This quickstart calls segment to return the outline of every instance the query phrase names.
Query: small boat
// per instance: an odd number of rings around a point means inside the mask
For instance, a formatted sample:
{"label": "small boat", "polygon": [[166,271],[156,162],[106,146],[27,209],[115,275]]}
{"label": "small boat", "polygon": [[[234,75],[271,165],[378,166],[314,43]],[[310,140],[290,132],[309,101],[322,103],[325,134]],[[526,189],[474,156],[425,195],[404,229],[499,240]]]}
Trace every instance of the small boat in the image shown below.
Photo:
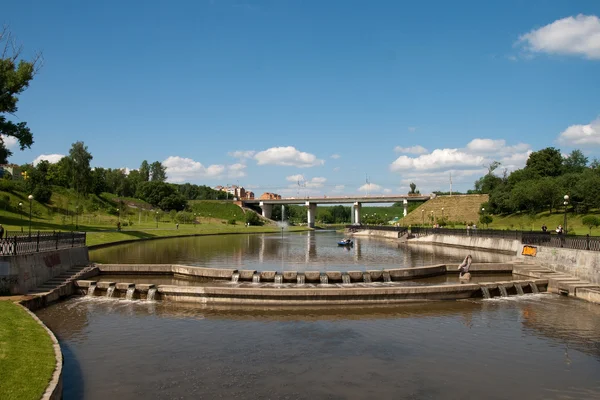
{"label": "small boat", "polygon": [[344,239],[338,242],[338,246],[353,246],[353,241],[349,239]]}

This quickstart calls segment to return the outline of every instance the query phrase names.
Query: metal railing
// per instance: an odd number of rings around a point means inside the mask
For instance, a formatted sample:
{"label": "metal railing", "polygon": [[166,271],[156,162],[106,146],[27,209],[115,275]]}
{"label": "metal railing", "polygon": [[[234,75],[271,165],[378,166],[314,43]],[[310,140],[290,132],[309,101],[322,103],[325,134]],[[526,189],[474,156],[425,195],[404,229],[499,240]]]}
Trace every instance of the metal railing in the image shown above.
{"label": "metal railing", "polygon": [[14,255],[33,254],[37,252],[47,251],[77,247],[82,247],[86,245],[86,232],[43,232],[37,231],[30,235],[21,233],[15,234],[7,233],[5,237],[0,239],[0,255]]}
{"label": "metal railing", "polygon": [[[545,233],[541,232],[510,230],[476,229],[456,229],[440,228],[418,227],[412,227],[410,230],[410,237],[421,237],[435,234],[440,235],[448,235],[470,237],[476,237],[497,238],[515,240],[519,240],[522,244],[582,250],[600,251],[600,237],[591,237],[588,235],[561,235],[548,232]],[[357,230],[365,229],[390,231],[391,230],[407,230],[403,227],[379,226],[355,225],[348,225],[347,228]]]}
{"label": "metal railing", "polygon": [[346,230],[347,228],[350,232],[355,231],[368,229],[373,230],[391,231],[398,232],[406,232],[408,229],[405,227],[401,227],[385,225],[346,225]]}

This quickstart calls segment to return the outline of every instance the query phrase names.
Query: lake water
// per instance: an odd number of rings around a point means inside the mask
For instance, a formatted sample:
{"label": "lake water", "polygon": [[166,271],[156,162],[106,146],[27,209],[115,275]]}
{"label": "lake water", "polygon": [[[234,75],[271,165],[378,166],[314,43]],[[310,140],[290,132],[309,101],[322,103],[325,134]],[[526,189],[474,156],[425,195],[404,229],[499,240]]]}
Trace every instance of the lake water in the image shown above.
{"label": "lake water", "polygon": [[[341,247],[336,244],[344,236],[336,232],[287,233],[283,235],[227,235],[165,239],[130,243],[90,251],[91,261],[102,263],[150,263],[179,264],[220,268],[267,270],[293,270],[297,271],[318,270],[358,270],[422,266],[443,263],[454,263],[458,265],[467,254],[467,250],[441,247],[405,245],[393,240],[355,237],[353,247]],[[471,251],[474,262],[506,261],[512,258],[504,254],[476,251]]]}
{"label": "lake water", "polygon": [[[469,300],[371,307],[232,307],[87,297],[72,298],[36,312],[57,335],[64,355],[64,399],[148,398],[155,399],[400,399],[514,399],[600,399],[600,306],[552,294],[538,294],[486,300]],[[283,238],[269,235],[208,237],[145,242],[94,251],[90,257],[101,262],[154,262],[270,270],[280,266],[291,269],[372,269],[376,267],[418,266],[446,262],[461,262],[465,250],[399,246],[393,241],[357,238],[355,249],[336,248],[339,233],[292,234]],[[473,252],[475,260],[499,261],[503,255]]]}

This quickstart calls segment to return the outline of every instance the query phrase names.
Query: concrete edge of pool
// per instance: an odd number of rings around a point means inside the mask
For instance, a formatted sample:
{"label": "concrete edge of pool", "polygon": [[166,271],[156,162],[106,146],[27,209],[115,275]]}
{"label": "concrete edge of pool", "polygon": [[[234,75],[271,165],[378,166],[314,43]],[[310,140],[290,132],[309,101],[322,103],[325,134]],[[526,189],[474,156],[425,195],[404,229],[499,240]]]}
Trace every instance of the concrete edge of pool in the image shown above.
{"label": "concrete edge of pool", "polygon": [[[466,283],[413,286],[393,286],[398,282],[448,274],[458,275],[455,267],[442,264],[422,267],[358,271],[304,271],[264,271],[208,268],[179,265],[121,264],[97,264],[97,274],[126,275],[171,275],[176,277],[215,280],[215,285],[189,286],[138,284],[123,282],[98,282],[91,277],[75,281],[74,292],[81,295],[90,295],[132,299],[157,299],[170,301],[221,304],[320,305],[367,304],[390,304],[394,303],[492,297],[542,292],[547,290],[549,280],[519,272],[523,279],[481,283]],[[479,263],[472,265],[471,271],[475,274],[512,273],[515,263]],[[223,285],[223,281],[233,281],[233,285]],[[249,281],[262,285],[248,285]]]}

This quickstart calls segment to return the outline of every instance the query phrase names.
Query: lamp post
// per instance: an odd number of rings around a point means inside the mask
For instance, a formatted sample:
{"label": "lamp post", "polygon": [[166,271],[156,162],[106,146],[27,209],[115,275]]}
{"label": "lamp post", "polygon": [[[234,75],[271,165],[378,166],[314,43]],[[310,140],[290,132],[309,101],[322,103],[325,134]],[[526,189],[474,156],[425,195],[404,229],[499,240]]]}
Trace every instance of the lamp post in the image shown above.
{"label": "lamp post", "polygon": [[569,197],[568,195],[564,195],[564,233],[567,234],[567,207],[569,203]]}
{"label": "lamp post", "polygon": [[20,211],[20,215],[21,223],[20,222],[21,228],[21,233],[23,233],[23,221],[22,223],[23,215],[22,209],[23,203],[21,202],[18,203]]}
{"label": "lamp post", "polygon": [[197,224],[197,213],[194,213],[194,220],[193,222],[195,228]]}
{"label": "lamp post", "polygon": [[156,227],[158,230],[158,221],[159,213],[157,210],[156,215]]}
{"label": "lamp post", "polygon": [[30,194],[28,197],[30,205],[29,216],[29,236],[31,236],[31,225],[32,209],[32,205],[33,195]]}
{"label": "lamp post", "polygon": [[76,224],[75,228],[78,229],[78,206],[79,208],[78,204],[75,208],[76,216]]}
{"label": "lamp post", "polygon": [[444,219],[444,207],[441,208],[442,214],[442,219]]}
{"label": "lamp post", "polygon": [[118,215],[118,221],[120,224],[120,208],[117,209]]}
{"label": "lamp post", "polygon": [[424,214],[425,210],[423,208],[422,210],[422,226],[424,226]]}

